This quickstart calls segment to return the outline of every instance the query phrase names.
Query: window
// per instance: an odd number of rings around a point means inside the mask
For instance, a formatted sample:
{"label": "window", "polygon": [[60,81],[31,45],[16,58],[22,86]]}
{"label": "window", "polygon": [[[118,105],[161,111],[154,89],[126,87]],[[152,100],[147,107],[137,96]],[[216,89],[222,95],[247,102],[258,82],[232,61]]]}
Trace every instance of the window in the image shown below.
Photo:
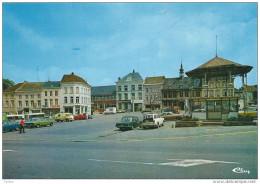
{"label": "window", "polygon": [[138,85],[139,92],[140,91],[142,91],[142,85]]}
{"label": "window", "polygon": [[68,103],[67,97],[64,97],[64,102],[65,104]]}
{"label": "window", "polygon": [[48,101],[49,100],[45,99],[45,104],[46,108],[48,105]]}
{"label": "window", "polygon": [[146,100],[150,100],[148,99],[148,95],[145,96]]}
{"label": "window", "polygon": [[31,107],[35,106],[34,105],[34,101],[31,101]]}
{"label": "window", "polygon": [[31,99],[35,98],[34,97],[34,95],[31,95]]}
{"label": "window", "polygon": [[19,107],[22,107],[22,101],[19,101],[18,104]]}
{"label": "window", "polygon": [[39,99],[38,101],[38,107],[42,106],[41,105],[41,101]]}
{"label": "window", "polygon": [[28,107],[29,106],[29,102],[27,101],[25,101],[25,106]]}
{"label": "window", "polygon": [[14,100],[11,100],[11,107],[14,107]]}
{"label": "window", "polygon": [[55,91],[55,96],[58,96],[58,91]]}
{"label": "window", "polygon": [[25,95],[26,99],[30,98],[28,96],[28,95]]}
{"label": "window", "polygon": [[50,91],[50,96],[52,96],[52,91]]}
{"label": "window", "polygon": [[124,91],[128,91],[128,86],[126,86],[128,85],[124,86]]}
{"label": "window", "polygon": [[76,97],[76,103],[79,104],[79,97]]}
{"label": "window", "polygon": [[189,97],[189,92],[185,92],[185,97]]}
{"label": "window", "polygon": [[70,94],[73,94],[73,87],[70,87]]}
{"label": "window", "polygon": [[118,95],[119,100],[121,100],[122,96],[123,95],[119,94]]}
{"label": "window", "polygon": [[132,85],[131,87],[131,91],[135,91],[135,85]]}
{"label": "window", "polygon": [[6,107],[10,106],[9,105],[8,99],[6,102]]}
{"label": "window", "polygon": [[227,96],[227,90],[223,90],[222,92],[222,96],[225,97]]}
{"label": "window", "polygon": [[128,93],[126,93],[124,94],[125,100],[128,100]]}
{"label": "window", "polygon": [[146,88],[146,92],[148,92],[148,88]]}
{"label": "window", "polygon": [[41,98],[41,96],[42,95],[38,94],[38,98]]}
{"label": "window", "polygon": [[76,87],[76,94],[79,94],[79,87]]}
{"label": "window", "polygon": [[135,100],[135,93],[132,93],[132,100]]}
{"label": "window", "polygon": [[45,91],[45,96],[47,96],[47,91]]}
{"label": "window", "polygon": [[216,90],[216,97],[220,97],[220,90]]}
{"label": "window", "polygon": [[183,92],[180,92],[180,97],[183,97]]}
{"label": "window", "polygon": [[74,101],[73,97],[70,97],[70,103],[74,103]]}
{"label": "window", "polygon": [[53,99],[50,99],[50,106],[53,106]]}
{"label": "window", "polygon": [[212,88],[214,87],[214,83],[213,82],[209,82],[209,87]]}
{"label": "window", "polygon": [[210,90],[209,93],[210,93],[210,97],[214,97],[214,90]]}
{"label": "window", "polygon": [[177,98],[177,92],[173,92],[173,97],[176,98]]}
{"label": "window", "polygon": [[207,97],[208,95],[208,94],[207,90],[202,91],[204,92],[204,97]]}
{"label": "window", "polygon": [[219,88],[220,86],[220,82],[216,82],[216,87]]}
{"label": "window", "polygon": [[223,81],[222,84],[223,87],[226,87],[226,82]]}
{"label": "window", "polygon": [[121,86],[118,86],[118,91],[121,92]]}

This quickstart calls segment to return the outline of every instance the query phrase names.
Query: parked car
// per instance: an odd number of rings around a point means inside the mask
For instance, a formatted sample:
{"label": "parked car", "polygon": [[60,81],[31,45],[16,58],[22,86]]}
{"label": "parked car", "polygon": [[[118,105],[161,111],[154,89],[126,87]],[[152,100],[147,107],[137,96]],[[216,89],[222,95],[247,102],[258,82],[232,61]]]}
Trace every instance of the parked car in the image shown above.
{"label": "parked car", "polygon": [[74,120],[80,120],[87,119],[87,117],[85,113],[84,114],[74,115]]}
{"label": "parked car", "polygon": [[6,132],[10,131],[19,130],[21,126],[20,127],[20,123],[18,123],[12,120],[7,120],[9,121],[3,121],[2,124],[2,132]]}
{"label": "parked car", "polygon": [[137,118],[139,117],[133,116],[126,116],[122,117],[122,118],[120,122],[116,123],[116,127],[120,129],[120,130],[127,129],[132,129],[137,127],[141,127],[142,122]]}
{"label": "parked car", "polygon": [[46,118],[32,118],[28,119],[25,123],[25,125],[28,129],[29,128],[37,127],[38,128],[42,126],[48,126],[46,125],[52,126],[53,124],[53,122],[45,119]]}
{"label": "parked car", "polygon": [[151,128],[149,127],[155,128],[159,128],[159,127],[164,125],[164,118],[160,118],[157,114],[145,114],[143,117],[143,121],[142,126],[145,130],[145,128]]}
{"label": "parked car", "polygon": [[92,115],[88,115],[88,119],[93,119],[93,116]]}
{"label": "parked car", "polygon": [[55,115],[55,121],[59,122],[59,121],[63,122],[64,121],[73,121],[74,120],[74,116],[70,113],[59,113]]}
{"label": "parked car", "polygon": [[165,112],[161,114],[161,117],[165,119],[163,120],[174,120],[179,119],[179,120],[183,118],[184,116],[184,114],[176,114],[172,112]]}
{"label": "parked car", "polygon": [[242,116],[250,116],[254,118],[257,118],[258,114],[258,108],[256,107],[250,107],[245,111],[247,112],[241,111],[239,111],[238,114]]}
{"label": "parked car", "polygon": [[104,115],[107,114],[116,114],[116,107],[109,107],[108,109],[107,107],[103,113]]}

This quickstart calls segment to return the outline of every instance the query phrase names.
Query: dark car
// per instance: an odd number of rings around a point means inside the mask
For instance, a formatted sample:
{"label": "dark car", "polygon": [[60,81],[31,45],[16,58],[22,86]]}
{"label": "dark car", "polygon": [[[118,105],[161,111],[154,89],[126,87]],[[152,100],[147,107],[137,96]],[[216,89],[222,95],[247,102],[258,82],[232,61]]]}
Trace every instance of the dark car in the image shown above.
{"label": "dark car", "polygon": [[19,130],[21,126],[20,127],[20,123],[18,123],[12,120],[7,120],[9,121],[3,121],[2,124],[2,131],[5,132],[17,130]]}
{"label": "dark car", "polygon": [[128,129],[132,129],[137,127],[141,127],[142,122],[137,118],[139,117],[133,116],[124,116],[121,120],[120,122],[116,123],[116,127],[120,129],[121,130]]}

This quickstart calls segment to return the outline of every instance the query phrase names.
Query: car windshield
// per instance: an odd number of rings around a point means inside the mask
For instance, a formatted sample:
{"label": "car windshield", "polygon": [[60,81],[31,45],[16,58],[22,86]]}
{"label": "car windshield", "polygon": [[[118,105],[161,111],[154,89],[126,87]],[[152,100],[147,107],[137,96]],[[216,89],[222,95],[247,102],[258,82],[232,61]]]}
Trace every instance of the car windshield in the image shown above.
{"label": "car windshield", "polygon": [[132,120],[132,118],[130,117],[123,117],[122,120],[123,121],[131,122]]}
{"label": "car windshield", "polygon": [[37,118],[29,118],[28,121],[37,121],[39,119]]}

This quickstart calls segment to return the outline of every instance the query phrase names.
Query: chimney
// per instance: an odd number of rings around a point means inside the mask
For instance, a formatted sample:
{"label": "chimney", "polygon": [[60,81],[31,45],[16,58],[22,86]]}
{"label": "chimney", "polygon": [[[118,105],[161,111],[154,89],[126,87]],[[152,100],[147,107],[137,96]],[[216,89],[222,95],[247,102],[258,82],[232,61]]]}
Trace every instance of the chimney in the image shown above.
{"label": "chimney", "polygon": [[133,70],[133,73],[135,73],[135,70]]}
{"label": "chimney", "polygon": [[71,75],[74,75],[74,72],[72,72]]}
{"label": "chimney", "polygon": [[120,79],[122,78],[118,77],[118,81],[122,80]]}

